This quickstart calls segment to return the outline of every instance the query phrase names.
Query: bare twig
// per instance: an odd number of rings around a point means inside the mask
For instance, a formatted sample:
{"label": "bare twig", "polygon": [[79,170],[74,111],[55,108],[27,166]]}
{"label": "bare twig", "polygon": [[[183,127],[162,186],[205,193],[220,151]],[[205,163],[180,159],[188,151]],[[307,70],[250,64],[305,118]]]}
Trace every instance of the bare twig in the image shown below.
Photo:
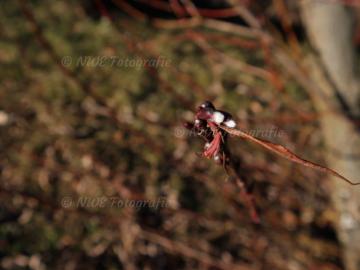
{"label": "bare twig", "polygon": [[224,130],[230,134],[256,143],[269,150],[289,160],[320,171],[330,174],[347,182],[352,185],[360,185],[360,182],[353,182],[348,179],[335,171],[331,169],[301,158],[282,145],[277,144],[264,140],[259,139],[244,132],[243,131],[231,128],[221,125],[220,128]]}

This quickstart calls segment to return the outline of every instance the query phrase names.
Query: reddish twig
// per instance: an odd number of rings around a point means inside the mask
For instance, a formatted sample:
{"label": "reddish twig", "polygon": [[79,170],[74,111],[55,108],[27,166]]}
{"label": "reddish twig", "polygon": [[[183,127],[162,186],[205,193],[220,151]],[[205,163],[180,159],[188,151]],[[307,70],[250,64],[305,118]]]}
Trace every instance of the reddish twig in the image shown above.
{"label": "reddish twig", "polygon": [[[209,18],[226,18],[238,16],[238,14],[236,10],[232,8],[218,8],[214,9],[202,8],[196,8],[201,16]],[[148,0],[137,0],[140,2],[156,9],[163,10],[161,11],[171,12],[173,11],[169,4],[166,2],[158,0],[146,1]],[[185,12],[184,11],[180,14],[185,17]]]}
{"label": "reddish twig", "polygon": [[246,133],[236,129],[225,127],[227,126],[220,125],[220,128],[224,130],[230,134],[256,143],[269,150],[289,160],[294,162],[323,172],[328,173],[334,176],[343,180],[352,185],[360,185],[360,182],[353,182],[348,179],[335,171],[331,169],[301,158],[282,145],[277,144],[264,140],[259,139]]}

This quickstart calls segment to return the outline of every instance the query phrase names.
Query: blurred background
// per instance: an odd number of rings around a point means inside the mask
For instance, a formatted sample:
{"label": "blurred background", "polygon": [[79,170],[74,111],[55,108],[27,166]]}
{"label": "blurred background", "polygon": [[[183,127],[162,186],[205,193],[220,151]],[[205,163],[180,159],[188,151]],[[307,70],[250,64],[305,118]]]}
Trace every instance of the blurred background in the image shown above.
{"label": "blurred background", "polygon": [[[211,100],[216,107],[232,113],[241,129],[259,138],[284,145],[303,157],[336,170],[353,181],[360,181],[359,88],[358,66],[360,35],[360,2],[356,0],[315,0],[307,1],[273,0],[260,1],[246,0],[154,0],[12,1],[0,2],[0,175],[0,269],[7,269],[260,269],[314,269],[319,270],[360,269],[360,189],[326,175],[287,161],[255,145],[234,137],[229,138],[228,146],[232,156],[235,176],[229,176],[223,167],[201,156],[204,142],[192,132],[184,128],[183,122],[193,121],[195,108],[205,100]],[[248,199],[251,195],[260,219],[258,225],[253,220],[254,210]],[[247,195],[237,179],[246,182]]]}

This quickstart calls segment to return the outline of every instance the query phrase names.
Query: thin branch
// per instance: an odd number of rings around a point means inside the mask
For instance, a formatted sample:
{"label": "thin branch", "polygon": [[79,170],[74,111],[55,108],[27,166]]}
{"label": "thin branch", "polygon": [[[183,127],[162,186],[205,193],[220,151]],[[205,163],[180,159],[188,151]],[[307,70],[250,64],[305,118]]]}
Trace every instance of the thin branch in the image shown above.
{"label": "thin branch", "polygon": [[289,160],[307,167],[309,167],[332,175],[343,180],[352,185],[360,185],[360,182],[353,182],[348,179],[335,171],[331,169],[312,162],[301,158],[282,145],[277,144],[264,140],[259,139],[248,134],[240,130],[229,128],[225,126],[220,126],[220,128],[224,130],[230,134],[256,143],[269,150]]}

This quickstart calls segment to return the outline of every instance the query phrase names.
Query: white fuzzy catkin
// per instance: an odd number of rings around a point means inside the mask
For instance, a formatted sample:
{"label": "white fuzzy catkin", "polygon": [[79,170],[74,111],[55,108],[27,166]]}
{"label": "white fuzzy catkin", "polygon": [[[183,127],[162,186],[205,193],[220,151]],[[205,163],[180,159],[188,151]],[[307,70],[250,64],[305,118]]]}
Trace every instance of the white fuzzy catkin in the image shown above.
{"label": "white fuzzy catkin", "polygon": [[219,112],[214,112],[213,115],[213,121],[218,124],[221,124],[224,120],[225,117],[224,117],[223,113]]}
{"label": "white fuzzy catkin", "polygon": [[225,122],[224,123],[227,127],[232,128],[234,128],[236,125],[235,121],[231,119],[229,120],[228,120]]}
{"label": "white fuzzy catkin", "polygon": [[210,147],[210,143],[206,142],[204,148],[207,149]]}

